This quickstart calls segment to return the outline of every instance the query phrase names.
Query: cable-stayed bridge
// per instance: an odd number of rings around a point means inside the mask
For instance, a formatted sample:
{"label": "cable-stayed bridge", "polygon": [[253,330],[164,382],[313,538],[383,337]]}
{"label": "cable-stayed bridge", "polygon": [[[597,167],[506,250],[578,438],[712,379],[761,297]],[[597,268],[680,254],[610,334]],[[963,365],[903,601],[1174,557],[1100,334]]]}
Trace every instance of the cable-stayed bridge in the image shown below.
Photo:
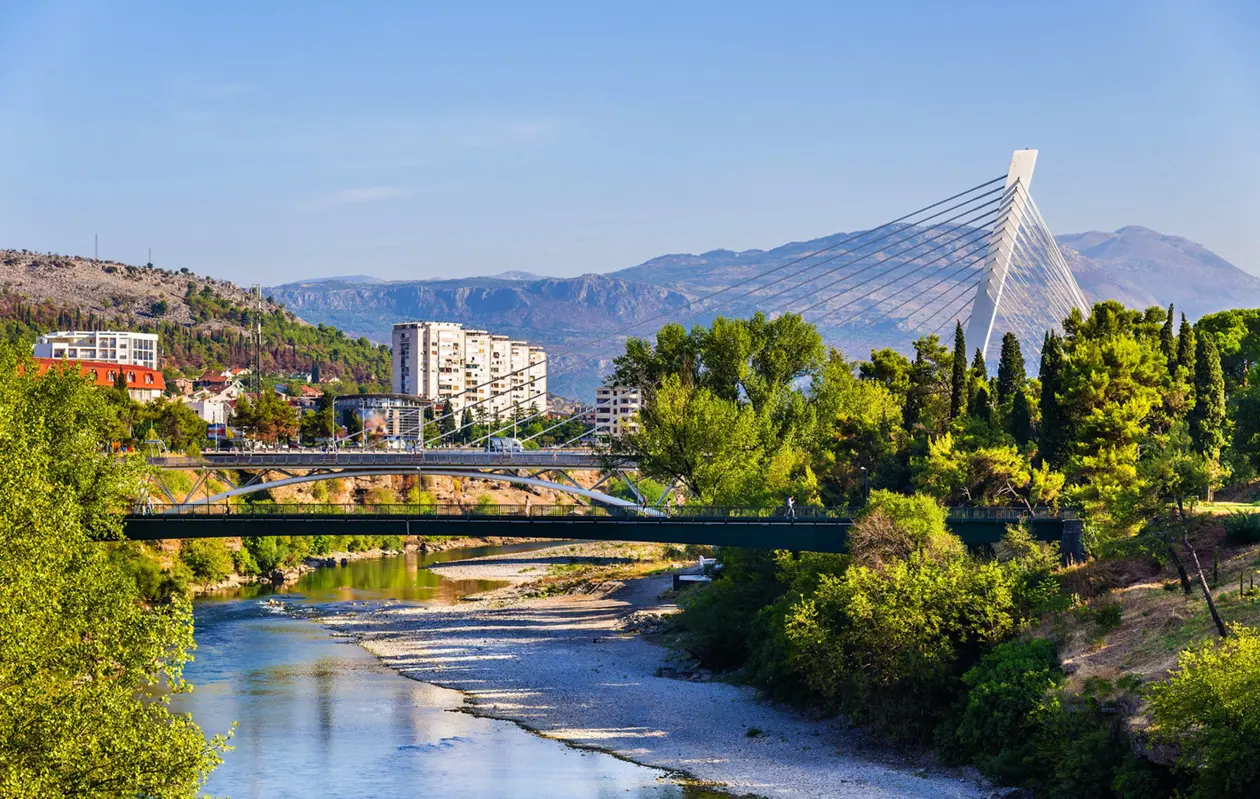
{"label": "cable-stayed bridge", "polygon": [[[843,329],[852,355],[865,354],[852,344],[862,340],[861,350],[887,347],[906,350],[911,340],[962,325],[969,350],[980,349],[991,364],[1002,333],[1015,332],[1030,364],[1036,364],[1046,331],[1061,330],[1062,321],[1075,309],[1087,314],[1088,304],[1030,192],[1037,151],[1015,151],[1007,171],[868,230],[835,238],[821,247],[693,297],[683,310],[645,319],[614,332],[547,355],[543,363],[590,356],[601,345],[618,344],[631,335],[649,335],[666,322],[702,323],[718,315],[743,316],[759,311],[771,317],[791,312],[818,326],[826,341]],[[463,390],[461,396],[511,383],[511,388],[470,402],[433,420],[449,429],[420,442],[413,454],[364,454],[361,463],[346,455],[274,456],[211,456],[195,462],[159,462],[158,469],[191,469],[201,472],[196,485],[180,499],[158,477],[154,483],[169,504],[143,508],[128,520],[128,528],[152,531],[159,523],[153,516],[205,514],[217,502],[277,486],[335,478],[340,475],[433,474],[508,481],[567,492],[607,507],[639,509],[614,518],[623,538],[634,539],[625,525],[656,523],[660,532],[660,509],[648,508],[632,479],[634,462],[613,463],[589,452],[567,449],[600,429],[565,441],[558,449],[535,454],[456,453],[446,450],[464,428],[463,414],[536,382],[536,363]],[[795,519],[759,519],[741,524],[766,532],[765,546],[779,546],[773,538]],[[192,496],[212,472],[229,484],[228,490],[194,503]],[[472,443],[476,445],[547,414],[541,410],[494,428]],[[617,498],[599,489],[610,480],[622,480],[639,502]],[[584,488],[565,469],[600,470],[599,482]],[[702,542],[706,520],[686,519],[688,541]],[[529,441],[563,426],[577,416],[552,422]],[[247,480],[235,485],[227,476],[229,469],[249,473]],[[844,526],[833,518],[813,525]],[[392,511],[386,523],[400,520]]]}
{"label": "cable-stayed bridge", "polygon": [[[980,350],[990,364],[1004,332],[1016,333],[1028,364],[1037,364],[1046,331],[1058,330],[1074,308],[1086,315],[1090,307],[1030,192],[1037,150],[1018,150],[1012,155],[1007,171],[865,231],[842,236],[819,248],[693,297],[681,311],[664,313],[547,355],[544,364],[591,356],[602,345],[617,344],[632,335],[649,335],[666,322],[703,323],[718,315],[739,316],[759,311],[770,317],[793,312],[819,328],[826,341],[843,329],[849,342],[849,355],[865,355],[865,350],[887,347],[906,351],[914,338],[945,333],[956,324],[963,326],[969,351]],[[523,376],[515,388],[528,387],[540,378],[529,375],[534,364],[464,390],[469,395],[507,378]],[[425,446],[442,445],[458,433],[462,426],[424,442]],[[464,405],[473,410],[508,392],[502,392]],[[482,438],[500,435],[514,426],[509,423]],[[439,422],[461,415],[456,410],[435,419]],[[544,435],[568,420],[562,420],[533,437]],[[527,422],[544,415],[541,411],[519,421]]]}

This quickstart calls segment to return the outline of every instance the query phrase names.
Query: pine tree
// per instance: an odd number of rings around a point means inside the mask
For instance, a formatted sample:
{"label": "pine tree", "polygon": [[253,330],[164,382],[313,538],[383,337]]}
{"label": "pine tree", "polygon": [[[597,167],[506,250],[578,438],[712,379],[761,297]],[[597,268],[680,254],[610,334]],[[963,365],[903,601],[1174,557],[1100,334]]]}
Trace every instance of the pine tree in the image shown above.
{"label": "pine tree", "polygon": [[967,380],[967,368],[965,346],[965,335],[960,323],[956,323],[954,351],[953,356],[950,413],[950,418],[955,419],[966,413],[968,401]]}
{"label": "pine tree", "polygon": [[1160,349],[1168,364],[1170,373],[1175,372],[1176,360],[1176,346],[1173,328],[1174,322],[1174,306],[1170,303],[1166,319],[1160,331]]}
{"label": "pine tree", "polygon": [[1061,340],[1053,330],[1048,337],[1042,351],[1040,367],[1041,394],[1039,401],[1041,416],[1041,424],[1039,434],[1039,447],[1041,460],[1053,466],[1059,466],[1064,456],[1064,415],[1060,403],[1060,393],[1063,387],[1064,356]]}
{"label": "pine tree", "polygon": [[1008,332],[1003,336],[997,380],[997,397],[999,406],[1005,408],[1007,403],[1023,385],[1026,379],[1025,365],[1017,336],[1012,332]]}
{"label": "pine tree", "polygon": [[1195,403],[1189,415],[1191,437],[1198,452],[1211,459],[1217,458],[1224,439],[1223,429],[1226,416],[1224,379],[1218,350],[1207,335],[1198,338],[1196,350],[1194,377],[1194,391]]}
{"label": "pine tree", "polygon": [[1194,332],[1192,327],[1188,322],[1184,313],[1182,313],[1180,327],[1177,342],[1177,367],[1185,370],[1188,375],[1194,374],[1194,365],[1196,345]]}
{"label": "pine tree", "polygon": [[445,438],[442,440],[449,440],[450,436],[448,434],[453,433],[456,427],[455,417],[449,399],[442,407],[439,417],[439,428],[440,434]]}

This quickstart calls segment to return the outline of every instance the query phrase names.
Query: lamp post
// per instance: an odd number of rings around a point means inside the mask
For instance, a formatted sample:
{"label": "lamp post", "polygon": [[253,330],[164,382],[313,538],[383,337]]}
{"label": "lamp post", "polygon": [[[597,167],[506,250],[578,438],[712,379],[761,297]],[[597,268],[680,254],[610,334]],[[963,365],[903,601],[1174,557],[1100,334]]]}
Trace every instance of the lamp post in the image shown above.
{"label": "lamp post", "polygon": [[860,467],[860,470],[863,476],[864,484],[864,504],[869,503],[869,473],[866,467]]}

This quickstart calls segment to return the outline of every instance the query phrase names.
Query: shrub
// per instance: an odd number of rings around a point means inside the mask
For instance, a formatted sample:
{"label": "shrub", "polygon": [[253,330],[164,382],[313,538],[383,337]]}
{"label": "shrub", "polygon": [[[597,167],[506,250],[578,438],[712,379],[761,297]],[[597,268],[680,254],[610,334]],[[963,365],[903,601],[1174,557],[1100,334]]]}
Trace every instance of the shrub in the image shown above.
{"label": "shrub", "polygon": [[1193,779],[1193,797],[1234,797],[1255,796],[1260,790],[1260,631],[1233,624],[1230,636],[1218,642],[1210,641],[1182,652],[1169,679],[1151,686],[1148,699],[1154,739],[1180,748],[1177,768]]}
{"label": "shrub", "polygon": [[930,496],[919,494],[908,496],[884,490],[873,491],[868,502],[849,531],[849,549],[855,562],[876,568],[886,562],[903,559],[916,552],[922,553],[932,560],[941,560],[955,557],[964,551],[962,542],[947,531],[945,510]]}
{"label": "shrub", "polygon": [[989,777],[1003,784],[1020,784],[1026,776],[1018,765],[1031,754],[1033,736],[1048,713],[1047,694],[1062,683],[1065,676],[1059,667],[1053,642],[1042,639],[1002,643],[962,676],[967,691],[956,709],[956,715],[943,721],[936,734],[938,752],[953,763],[974,762]]}
{"label": "shrub", "polygon": [[195,578],[203,582],[219,582],[232,572],[234,566],[231,553],[222,539],[200,538],[198,539],[185,539],[181,544],[181,557]]}
{"label": "shrub", "polygon": [[787,635],[796,650],[794,660],[810,688],[837,709],[848,713],[858,723],[869,724],[895,741],[923,741],[931,734],[943,710],[953,703],[959,687],[959,673],[972,664],[979,651],[1012,635],[1023,621],[1014,600],[1013,575],[1000,564],[958,557],[937,564],[915,555],[877,570],[854,565],[838,576],[822,574],[817,591],[795,604],[787,620]]}
{"label": "shrub", "polygon": [[260,573],[269,573],[282,563],[288,553],[287,539],[280,537],[247,537],[242,540],[244,550],[248,551]]}
{"label": "shrub", "polygon": [[1260,513],[1234,512],[1225,517],[1224,524],[1227,540],[1231,543],[1238,545],[1244,545],[1256,543],[1260,543]]}

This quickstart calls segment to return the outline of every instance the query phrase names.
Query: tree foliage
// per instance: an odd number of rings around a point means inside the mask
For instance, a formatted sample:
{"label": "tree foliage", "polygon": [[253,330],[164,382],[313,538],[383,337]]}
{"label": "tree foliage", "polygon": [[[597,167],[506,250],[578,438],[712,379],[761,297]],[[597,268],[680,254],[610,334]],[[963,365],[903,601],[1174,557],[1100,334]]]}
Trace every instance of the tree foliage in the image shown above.
{"label": "tree foliage", "polygon": [[0,346],[0,412],[6,423],[0,442],[0,677],[0,794],[9,797],[135,796],[184,798],[195,793],[217,761],[224,739],[207,740],[190,718],[169,713],[166,695],[189,689],[179,676],[193,646],[189,603],[177,596],[165,604],[145,603],[135,579],[99,540],[121,537],[119,510],[137,493],[139,466],[101,454],[113,420],[104,396],[76,375],[53,372],[41,377],[8,346]]}

